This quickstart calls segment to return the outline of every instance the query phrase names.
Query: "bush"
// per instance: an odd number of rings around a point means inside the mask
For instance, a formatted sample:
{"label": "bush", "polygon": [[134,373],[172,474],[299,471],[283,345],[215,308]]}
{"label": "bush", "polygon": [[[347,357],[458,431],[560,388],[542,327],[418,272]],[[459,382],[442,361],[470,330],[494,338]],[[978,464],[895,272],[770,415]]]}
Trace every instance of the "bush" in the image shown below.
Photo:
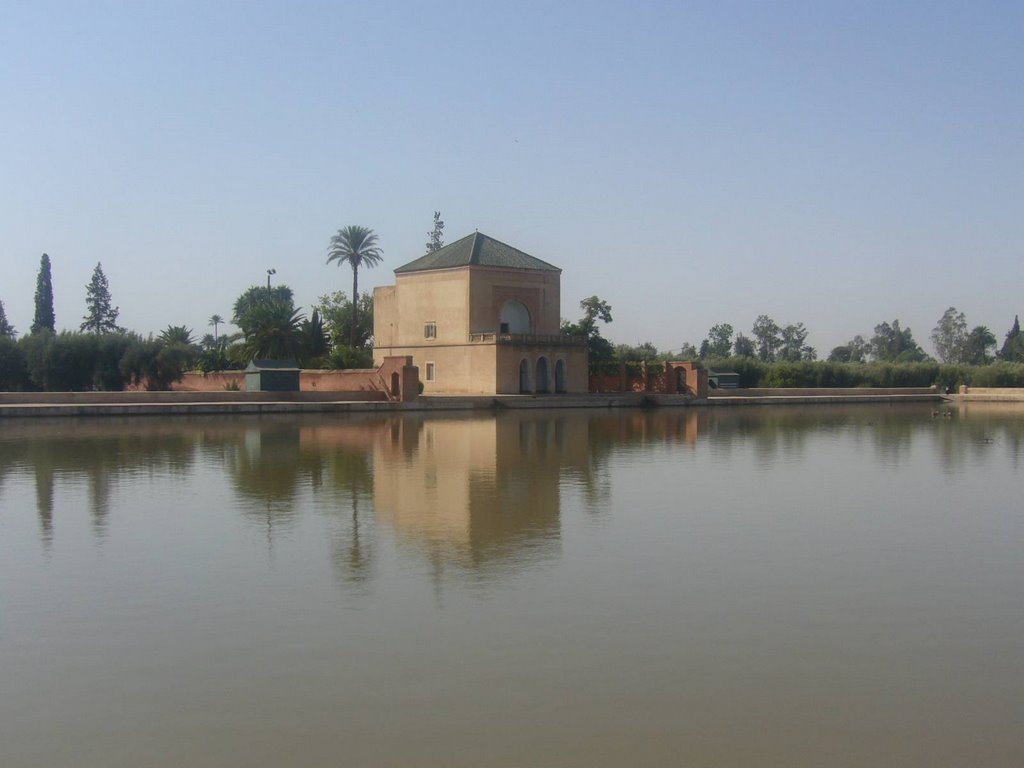
{"label": "bush", "polygon": [[245,367],[239,360],[229,357],[229,345],[222,339],[215,344],[202,348],[196,360],[196,367],[204,374],[216,371],[231,370],[238,370]]}
{"label": "bush", "polygon": [[80,333],[73,333],[65,331],[55,336],[51,336],[40,357],[36,358],[30,374],[36,386],[46,391],[88,391],[93,389],[98,343],[98,336],[94,334]]}
{"label": "bush", "polygon": [[744,357],[708,361],[708,369],[734,372],[739,375],[739,388],[835,388],[872,387],[891,388],[945,386],[955,387],[962,383],[968,383],[971,376],[981,369],[965,366],[942,366],[934,362],[895,363],[891,362],[847,363],[828,361],[810,361],[766,363],[753,358]]}
{"label": "bush", "polygon": [[92,380],[94,389],[108,391],[119,391],[124,389],[125,378],[120,369],[120,362],[129,348],[140,340],[137,336],[126,334],[104,334],[96,338],[96,352]]}
{"label": "bush", "polygon": [[983,387],[1024,387],[1024,363],[997,362],[987,365],[974,368],[968,383],[972,386]]}
{"label": "bush", "polygon": [[23,357],[28,379],[26,388],[37,390],[44,390],[46,363],[46,356],[55,334],[47,330],[43,330],[36,333],[24,336],[18,342]]}
{"label": "bush", "polygon": [[194,352],[191,347],[177,342],[168,344],[158,339],[149,339],[145,340],[139,339],[129,347],[120,362],[120,370],[125,379],[135,384],[142,384],[149,391],[168,390],[173,382],[179,381],[194,359]]}
{"label": "bush", "polygon": [[8,336],[0,336],[0,391],[20,391],[28,385],[28,374],[23,351],[16,341]]}
{"label": "bush", "polygon": [[804,386],[802,379],[800,370],[797,364],[791,363],[779,363],[769,367],[764,377],[762,386],[773,388],[791,388]]}
{"label": "bush", "polygon": [[373,367],[373,359],[372,350],[363,348],[354,348],[338,344],[331,352],[325,361],[331,369],[364,369]]}

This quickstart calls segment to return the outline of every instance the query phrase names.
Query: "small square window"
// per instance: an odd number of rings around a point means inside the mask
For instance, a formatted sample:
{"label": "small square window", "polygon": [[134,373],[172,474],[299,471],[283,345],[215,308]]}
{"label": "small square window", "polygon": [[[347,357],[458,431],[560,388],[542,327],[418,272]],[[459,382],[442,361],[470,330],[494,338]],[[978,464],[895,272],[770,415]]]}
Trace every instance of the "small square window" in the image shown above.
{"label": "small square window", "polygon": [[425,380],[429,382],[435,381],[435,362],[426,362],[425,369]]}
{"label": "small square window", "polygon": [[437,333],[436,322],[427,322],[424,327],[424,337],[427,338],[432,339],[436,338]]}

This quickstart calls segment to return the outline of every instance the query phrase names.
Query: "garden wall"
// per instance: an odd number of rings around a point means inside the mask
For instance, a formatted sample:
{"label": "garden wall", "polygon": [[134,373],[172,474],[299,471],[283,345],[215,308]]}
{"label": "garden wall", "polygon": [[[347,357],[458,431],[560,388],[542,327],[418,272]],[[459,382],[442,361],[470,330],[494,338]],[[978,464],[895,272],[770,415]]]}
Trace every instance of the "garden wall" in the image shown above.
{"label": "garden wall", "polygon": [[[323,370],[315,369],[304,369],[300,371],[300,392],[319,393],[329,393],[345,400],[398,400],[408,402],[417,398],[419,388],[418,369],[411,364],[411,358],[403,356],[385,358],[381,366],[373,369]],[[204,374],[196,372],[184,374],[181,380],[171,385],[171,392],[206,392],[245,391],[245,371],[221,371]],[[136,386],[129,389],[138,390],[143,388]]]}

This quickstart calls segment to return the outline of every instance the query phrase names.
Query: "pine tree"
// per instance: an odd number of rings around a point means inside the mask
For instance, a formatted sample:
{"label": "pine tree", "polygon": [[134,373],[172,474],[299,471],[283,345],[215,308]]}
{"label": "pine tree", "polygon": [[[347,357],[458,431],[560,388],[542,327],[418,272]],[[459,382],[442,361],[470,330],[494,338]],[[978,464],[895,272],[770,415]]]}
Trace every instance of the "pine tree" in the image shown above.
{"label": "pine tree", "polygon": [[124,331],[116,323],[119,312],[119,307],[113,307],[108,282],[99,262],[94,270],[91,281],[86,287],[86,305],[87,313],[79,330],[100,334]]}
{"label": "pine tree", "polygon": [[40,266],[37,277],[37,285],[35,295],[35,312],[33,322],[31,326],[31,334],[44,330],[55,332],[55,319],[53,303],[53,292],[50,259],[45,252],[41,258]]}
{"label": "pine tree", "polygon": [[16,334],[14,327],[10,325],[6,317],[4,306],[2,300],[0,300],[0,337],[14,337]]}
{"label": "pine tree", "polygon": [[1005,340],[997,356],[1003,360],[1014,362],[1024,362],[1024,337],[1022,337],[1020,331],[1019,316],[1015,316],[1013,325],[1006,335]]}
{"label": "pine tree", "polygon": [[428,234],[429,240],[426,244],[426,251],[428,254],[440,249],[443,245],[443,237],[444,221],[440,219],[440,211],[434,211],[434,225],[432,231]]}

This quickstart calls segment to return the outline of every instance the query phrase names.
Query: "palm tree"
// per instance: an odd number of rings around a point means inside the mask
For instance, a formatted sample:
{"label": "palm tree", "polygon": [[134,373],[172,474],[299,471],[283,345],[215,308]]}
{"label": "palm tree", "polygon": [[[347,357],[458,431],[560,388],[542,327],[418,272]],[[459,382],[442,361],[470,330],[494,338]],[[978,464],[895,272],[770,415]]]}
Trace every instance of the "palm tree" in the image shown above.
{"label": "palm tree", "polygon": [[356,225],[351,225],[341,229],[331,238],[327,263],[335,261],[339,267],[346,262],[351,266],[353,274],[353,285],[352,298],[353,306],[350,345],[354,348],[356,344],[358,317],[358,269],[362,266],[371,267],[383,261],[381,251],[377,244],[377,236],[372,229]]}
{"label": "palm tree", "polygon": [[223,318],[218,314],[213,314],[210,318],[208,324],[214,328],[214,340],[216,341],[218,338],[218,328],[219,324],[223,324],[225,322]]}
{"label": "palm tree", "polygon": [[304,319],[299,310],[283,303],[273,303],[256,307],[251,314],[249,325],[247,329],[244,350],[248,359],[287,359],[300,357],[303,345],[302,323]]}
{"label": "palm tree", "polygon": [[192,337],[192,330],[183,325],[179,326],[169,325],[165,330],[161,332],[159,338],[166,344],[171,344],[178,343],[186,346],[190,346],[194,344],[194,340]]}

